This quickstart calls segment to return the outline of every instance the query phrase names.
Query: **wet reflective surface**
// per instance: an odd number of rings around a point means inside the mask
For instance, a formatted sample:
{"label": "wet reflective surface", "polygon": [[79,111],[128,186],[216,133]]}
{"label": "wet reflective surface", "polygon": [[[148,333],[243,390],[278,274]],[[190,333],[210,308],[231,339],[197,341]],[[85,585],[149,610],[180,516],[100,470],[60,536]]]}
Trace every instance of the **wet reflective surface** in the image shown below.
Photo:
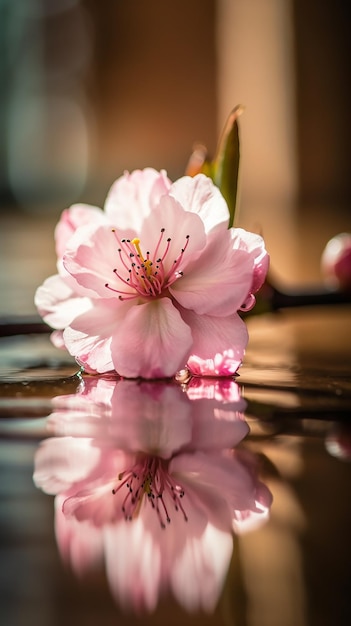
{"label": "wet reflective surface", "polygon": [[0,339],[0,460],[1,622],[7,625],[96,623],[111,624],[225,624],[281,626],[345,624],[350,622],[350,576],[351,380],[351,309],[347,306],[300,311],[248,319],[251,342],[237,381],[193,380],[186,383],[121,381],[107,376],[100,379],[79,375],[70,357],[52,348],[46,336],[25,336]]}

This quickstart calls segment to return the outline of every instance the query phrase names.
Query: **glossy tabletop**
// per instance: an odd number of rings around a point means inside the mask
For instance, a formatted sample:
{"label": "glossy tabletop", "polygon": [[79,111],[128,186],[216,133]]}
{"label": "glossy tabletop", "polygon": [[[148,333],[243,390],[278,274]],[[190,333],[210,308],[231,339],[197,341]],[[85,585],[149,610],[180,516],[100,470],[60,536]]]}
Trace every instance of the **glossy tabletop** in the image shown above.
{"label": "glossy tabletop", "polygon": [[[77,367],[70,357],[52,347],[47,335],[4,336],[0,341],[0,482],[1,622],[7,626],[79,624],[202,624],[260,626],[332,626],[350,623],[351,507],[350,503],[351,455],[351,343],[350,306],[316,307],[248,318],[250,344],[237,382],[152,383],[146,388],[130,381],[107,381],[99,391],[92,377],[77,375]],[[157,521],[143,536],[129,530],[139,523],[152,482],[146,482],[136,506],[126,499],[133,520],[119,522],[119,538],[100,544],[96,534],[83,537],[86,512],[74,545],[72,529],[60,530],[60,491],[72,496],[67,486],[52,485],[63,440],[69,440],[64,456],[68,467],[77,448],[70,446],[83,436],[104,446],[112,443],[140,457],[145,421],[152,424],[159,447],[152,457],[169,446],[178,452],[165,452],[157,470],[160,476],[166,464],[187,460],[193,476],[201,473],[191,455],[205,455],[209,470],[207,502],[213,497],[213,511],[207,514],[215,530],[206,550],[194,520],[205,499],[193,484],[182,501],[178,490],[171,522],[163,529],[164,512],[153,512]],[[247,478],[242,466],[255,480],[266,507],[263,515],[254,515],[245,526],[237,514],[231,537],[225,522],[229,507],[220,509],[231,487],[243,495]],[[196,440],[217,437],[220,428],[238,418],[251,428],[234,447],[231,433],[215,452],[207,442],[198,453]],[[221,474],[213,459],[216,454],[230,456],[234,476]],[[108,524],[111,529],[117,520],[105,518],[92,524],[99,531]],[[192,425],[191,446],[183,432],[189,418]],[[105,500],[91,509],[96,517],[106,510]],[[50,460],[44,458],[49,440],[53,441]],[[110,424],[101,436],[102,415]],[[235,399],[230,396],[230,384],[235,385]],[[105,462],[111,452],[104,449],[102,456]],[[104,488],[104,478],[99,475],[99,488]],[[80,462],[77,456],[74,471],[79,472]],[[67,482],[78,483],[77,474]],[[210,413],[212,423],[203,423]],[[119,490],[121,472],[116,479]]]}

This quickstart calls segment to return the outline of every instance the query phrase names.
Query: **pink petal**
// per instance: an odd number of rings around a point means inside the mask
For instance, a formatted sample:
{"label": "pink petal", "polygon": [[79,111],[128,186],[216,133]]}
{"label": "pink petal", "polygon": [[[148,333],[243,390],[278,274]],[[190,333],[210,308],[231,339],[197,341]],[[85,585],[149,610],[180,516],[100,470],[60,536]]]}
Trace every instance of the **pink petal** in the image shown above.
{"label": "pink petal", "polygon": [[[184,269],[188,264],[193,256],[197,257],[200,251],[204,248],[206,241],[204,226],[199,216],[193,213],[184,210],[180,204],[173,198],[169,196],[165,196],[161,198],[159,206],[146,218],[142,226],[140,236],[141,244],[143,248],[143,254],[147,250],[153,255],[161,234],[161,229],[165,229],[161,244],[158,249],[156,257],[162,257],[166,248],[168,248],[167,254],[163,262],[166,272],[172,269],[174,262],[181,254],[183,248],[186,248],[182,261],[176,268],[178,272]],[[171,241],[167,243],[169,237]]]}
{"label": "pink petal", "polygon": [[159,172],[151,168],[146,168],[143,170],[136,170],[131,173],[126,172],[123,176],[116,180],[109,192],[105,204],[105,211],[110,220],[114,222],[119,228],[124,229],[133,228],[137,233],[140,229],[140,225],[145,217],[157,206],[161,196],[168,193],[171,183],[167,176],[165,171]]}
{"label": "pink petal", "polygon": [[63,257],[67,243],[71,236],[73,235],[77,228],[92,223],[106,223],[107,219],[101,209],[97,207],[83,204],[75,204],[63,212],[55,230],[56,252],[59,259]]}
{"label": "pink petal", "polygon": [[[254,267],[250,292],[252,294],[256,293],[264,283],[269,266],[269,256],[265,248],[265,244],[263,239],[260,235],[238,228],[232,229],[233,243],[234,247],[247,251],[250,255],[253,261]],[[246,307],[245,305],[245,310],[249,310],[249,301]]]}
{"label": "pink petal", "polygon": [[124,323],[124,318],[130,306],[130,303],[123,303],[122,306],[115,306],[114,302],[104,300],[100,300],[91,310],[76,318],[68,328],[64,332],[64,339],[66,347],[70,353],[82,365],[89,368],[89,371],[103,373],[114,369],[111,352],[111,339],[119,324]]}
{"label": "pink petal", "polygon": [[198,259],[187,266],[183,277],[175,282],[170,289],[171,293],[184,308],[191,309],[200,314],[219,316],[227,316],[236,312],[242,304],[251,286],[253,277],[253,259],[247,251],[239,248],[233,248],[231,232],[221,224],[210,233],[207,244]]}
{"label": "pink petal", "polygon": [[237,314],[225,318],[221,317],[201,316],[186,310],[182,309],[182,316],[185,322],[190,326],[193,337],[192,353],[188,360],[187,366],[193,375],[202,376],[229,376],[235,374],[243,359],[248,339],[248,332],[245,324]]}
{"label": "pink petal", "polygon": [[54,275],[45,280],[42,286],[37,289],[35,296],[35,303],[40,314],[47,323],[54,328],[62,329],[69,325],[76,316],[85,312],[91,308],[91,302],[89,298],[80,296],[72,289],[70,281],[58,275]]}
{"label": "pink petal", "polygon": [[[76,280],[80,285],[94,291],[98,295],[103,298],[113,298],[118,300],[118,295],[106,287],[106,283],[114,284],[117,280],[113,270],[121,267],[121,263],[118,251],[119,245],[116,232],[109,226],[92,227],[87,226],[78,229],[68,242],[63,261],[66,269]],[[121,238],[130,236],[130,233],[126,234],[121,231],[120,236]],[[125,287],[122,283],[120,288],[125,289]],[[125,275],[127,271],[122,267]]]}
{"label": "pink petal", "polygon": [[116,328],[112,341],[112,358],[116,371],[122,376],[132,378],[137,377],[152,378],[169,377],[174,375],[185,363],[191,347],[192,341],[190,328],[182,319],[179,313],[167,297],[131,307],[123,322]]}
{"label": "pink petal", "polygon": [[63,337],[63,331],[61,330],[54,330],[50,335],[50,339],[52,343],[56,348],[61,349],[65,349],[65,345]]}
{"label": "pink petal", "polygon": [[206,233],[208,233],[218,224],[222,223],[227,225],[229,220],[229,211],[226,203],[218,188],[214,185],[211,179],[202,174],[199,174],[194,177],[185,176],[177,180],[171,187],[169,193],[172,196],[183,206],[184,210],[196,213],[200,216],[204,223]]}

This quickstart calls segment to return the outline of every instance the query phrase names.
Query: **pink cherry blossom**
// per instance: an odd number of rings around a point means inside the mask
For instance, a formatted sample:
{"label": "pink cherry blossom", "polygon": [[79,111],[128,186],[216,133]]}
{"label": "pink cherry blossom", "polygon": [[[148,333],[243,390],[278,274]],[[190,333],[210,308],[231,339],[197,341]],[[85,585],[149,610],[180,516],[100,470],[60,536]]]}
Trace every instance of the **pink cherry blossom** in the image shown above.
{"label": "pink cherry blossom", "polygon": [[255,514],[265,517],[271,503],[270,494],[261,487],[262,498],[258,493],[257,468],[247,452],[245,459],[222,448],[236,446],[249,431],[242,414],[244,404],[235,380],[205,381],[203,387],[197,382],[192,391],[174,383],[128,381],[102,377],[84,378],[77,394],[56,398],[54,414],[49,418],[48,427],[53,436],[42,442],[36,454],[34,480],[45,492],[56,495],[55,522],[57,540],[62,556],[80,576],[104,562],[112,594],[122,607],[149,611],[155,608],[162,593],[169,592],[188,610],[213,610],[221,591],[233,550],[232,533],[236,520]]}
{"label": "pink cherry blossom", "polygon": [[186,176],[172,184],[164,173],[148,168],[124,175],[114,183],[107,197],[104,210],[84,205],[76,205],[64,212],[56,229],[56,246],[58,257],[58,274],[46,280],[36,293],[35,302],[45,321],[55,329],[53,340],[56,345],[63,345],[89,373],[102,373],[115,370],[120,376],[152,378],[170,377],[187,365],[193,375],[234,375],[242,361],[248,337],[246,326],[238,314],[239,309],[252,306],[252,295],[262,283],[268,266],[268,257],[261,237],[240,229],[228,229],[228,208],[222,195],[209,178],[201,174],[193,178]]}

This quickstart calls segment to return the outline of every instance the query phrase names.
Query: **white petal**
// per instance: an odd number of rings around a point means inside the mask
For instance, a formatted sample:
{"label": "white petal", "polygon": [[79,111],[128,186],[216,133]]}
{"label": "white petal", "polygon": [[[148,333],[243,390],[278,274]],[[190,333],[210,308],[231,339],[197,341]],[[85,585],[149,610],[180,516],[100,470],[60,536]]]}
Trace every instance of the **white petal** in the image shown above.
{"label": "white petal", "polygon": [[64,332],[64,340],[67,348],[71,355],[75,357],[80,364],[88,367],[90,371],[103,373],[114,369],[111,353],[111,342],[112,336],[119,324],[123,322],[124,317],[130,305],[124,302],[121,306],[115,306],[115,302],[100,300],[91,310],[75,319],[70,326]]}
{"label": "white petal", "polygon": [[[125,609],[144,610],[152,611],[156,608],[161,587],[161,563],[162,557],[157,540],[157,533],[161,533],[159,527],[155,529],[155,534],[145,531],[141,516],[129,523],[122,522],[116,525],[105,527],[104,535],[107,576],[112,593],[115,598]],[[155,514],[156,524],[157,519]]]}
{"label": "white petal", "polygon": [[168,193],[177,199],[186,211],[190,211],[196,213],[200,216],[204,223],[206,234],[219,223],[223,223],[227,225],[229,221],[229,210],[225,200],[219,190],[214,184],[210,178],[202,174],[199,174],[194,177],[185,176],[177,180],[172,186]]}
{"label": "white petal", "polygon": [[91,440],[87,438],[57,437],[43,440],[35,454],[35,469],[33,477],[35,484],[47,493],[56,494],[68,489],[73,484],[85,478],[98,463],[100,457],[100,453],[99,449],[91,445]]}
{"label": "white petal", "polygon": [[214,610],[220,596],[231,558],[233,547],[232,533],[219,530],[213,524],[208,524],[204,533],[199,537],[189,537],[183,550],[176,559],[171,574],[171,581],[172,589],[179,603],[187,610],[191,612],[202,610],[210,612]]}
{"label": "white petal", "polygon": [[54,275],[45,280],[43,284],[37,290],[35,296],[35,303],[41,316],[44,318],[45,322],[54,328],[58,329],[62,329],[69,325],[77,315],[80,315],[91,308],[91,300],[87,297],[82,297],[73,291],[70,281],[58,275]]}
{"label": "white petal", "polygon": [[70,238],[79,227],[89,224],[107,223],[107,219],[106,216],[100,208],[93,206],[82,204],[75,204],[63,212],[55,229],[56,252],[59,259],[63,257],[67,243]]}
{"label": "white petal", "polygon": [[159,172],[151,168],[146,168],[143,170],[136,170],[130,173],[126,172],[123,176],[116,180],[109,192],[105,204],[105,211],[110,220],[114,222],[119,228],[124,229],[132,228],[138,233],[140,230],[140,225],[145,218],[157,205],[161,196],[167,193],[171,183],[167,177],[165,171]]}

